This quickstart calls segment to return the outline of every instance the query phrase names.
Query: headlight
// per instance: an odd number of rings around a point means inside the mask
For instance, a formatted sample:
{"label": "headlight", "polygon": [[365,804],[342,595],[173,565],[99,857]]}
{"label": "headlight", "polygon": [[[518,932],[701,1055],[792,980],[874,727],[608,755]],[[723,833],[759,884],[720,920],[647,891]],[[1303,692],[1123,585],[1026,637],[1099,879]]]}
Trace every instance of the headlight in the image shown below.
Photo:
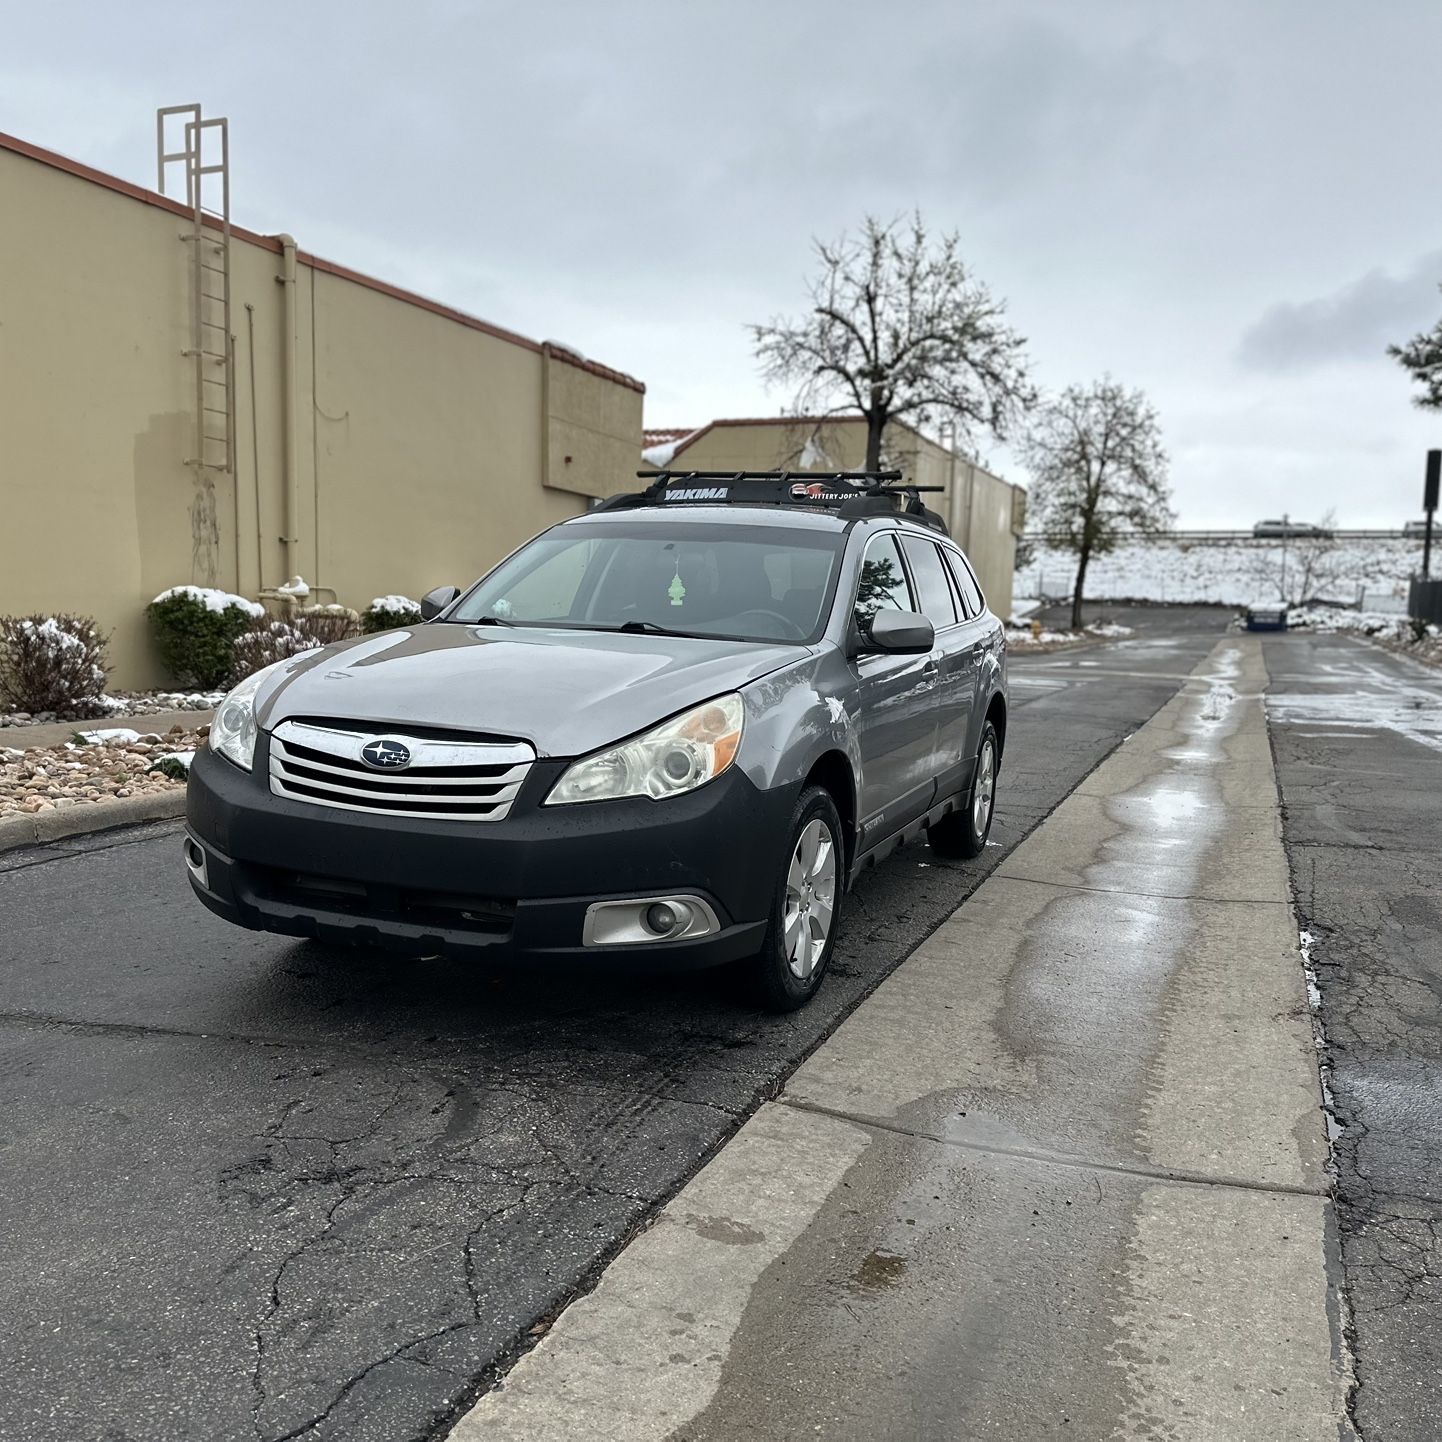
{"label": "headlight", "polygon": [[547,797],[547,804],[563,804],[631,796],[662,798],[693,790],[717,777],[732,764],[740,742],[745,708],[739,695],[733,693],[704,703],[628,742],[572,764]]}
{"label": "headlight", "polygon": [[227,694],[216,711],[209,734],[209,746],[248,772],[252,767],[257,732],[254,714],[254,695],[269,673],[286,662],[282,661],[263,668],[245,679]]}

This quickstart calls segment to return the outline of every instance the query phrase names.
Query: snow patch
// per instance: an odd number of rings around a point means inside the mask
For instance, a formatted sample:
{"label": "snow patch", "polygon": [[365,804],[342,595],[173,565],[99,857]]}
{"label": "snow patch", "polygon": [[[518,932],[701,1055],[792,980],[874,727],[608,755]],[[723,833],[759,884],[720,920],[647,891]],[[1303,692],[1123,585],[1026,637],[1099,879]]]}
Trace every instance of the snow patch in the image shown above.
{"label": "snow patch", "polygon": [[799,465],[801,469],[817,469],[830,467],[831,463],[829,457],[814,435],[807,438],[799,458]]}
{"label": "snow patch", "polygon": [[421,608],[419,603],[406,596],[394,594],[374,598],[366,609],[370,611],[384,611],[420,615]]}
{"label": "snow patch", "polygon": [[[1091,558],[1084,592],[1089,600],[1135,600],[1244,606],[1279,602],[1283,549],[1279,542],[1244,539],[1215,543],[1177,539],[1125,542],[1104,556]],[[1312,594],[1352,603],[1360,599],[1375,612],[1405,609],[1407,580],[1420,561],[1421,545],[1417,538],[1339,538],[1318,566]],[[1059,598],[1070,595],[1076,574],[1076,555],[1037,540],[1031,562],[1016,578],[1019,595]],[[1316,543],[1301,539],[1287,542],[1288,590],[1294,595],[1302,578],[1298,565],[1300,550]]]}
{"label": "snow patch", "polygon": [[642,452],[642,459],[645,464],[656,469],[668,469],[677,452],[699,432],[693,431],[679,437],[644,448]]}
{"label": "snow patch", "polygon": [[1310,678],[1318,685],[1315,691],[1268,693],[1264,701],[1269,717],[1277,724],[1311,728],[1342,735],[1363,731],[1392,731],[1432,750],[1442,751],[1442,691],[1434,684],[1407,679],[1373,662],[1371,651],[1360,646],[1318,661]]}
{"label": "snow patch", "polygon": [[115,728],[101,728],[77,733],[85,743],[93,745],[112,745],[127,744],[138,741],[141,733],[131,728],[119,727]]}
{"label": "snow patch", "polygon": [[183,596],[199,602],[212,612],[220,613],[231,607],[237,608],[253,618],[265,616],[264,606],[243,597],[215,588],[182,585],[167,589],[154,598],[154,603],[162,602],[172,597]]}
{"label": "snow patch", "polygon": [[681,444],[681,439],[645,448],[642,452],[642,459],[645,464],[656,469],[664,469],[669,466]]}

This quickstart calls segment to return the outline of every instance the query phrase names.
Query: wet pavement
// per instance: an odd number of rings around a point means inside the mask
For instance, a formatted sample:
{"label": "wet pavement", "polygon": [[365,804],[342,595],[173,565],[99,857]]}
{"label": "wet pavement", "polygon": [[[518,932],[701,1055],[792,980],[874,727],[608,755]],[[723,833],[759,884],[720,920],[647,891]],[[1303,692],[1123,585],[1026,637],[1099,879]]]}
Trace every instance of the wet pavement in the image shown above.
{"label": "wet pavement", "polygon": [[455,1431],[456,1442],[549,1442],[572,1437],[720,1442],[740,1436],[917,1439],[1154,1437],[1269,1442],[1343,1436],[1348,1375],[1318,1067],[1261,698],[1267,679],[1255,638],[1224,640],[1178,696],[1083,783],[837,1031],[554,1327]]}
{"label": "wet pavement", "polygon": [[1267,638],[1266,655],[1272,678],[1268,708],[1283,808],[1284,836],[1299,916],[1310,933],[1336,1118],[1337,1199],[1358,1386],[1352,1409],[1363,1442],[1435,1442],[1442,1433],[1442,674],[1352,638],[1293,633]]}
{"label": "wet pavement", "polygon": [[1212,644],[1226,616],[1196,612],[1175,635],[1175,613],[1135,617],[1132,640],[1018,662],[994,847],[977,866],[951,867],[913,846],[867,877],[850,901],[833,971],[815,1004],[795,1018],[757,1018],[708,979],[493,975],[438,962],[409,965],[234,930],[202,910],[187,893],[173,825],[80,840],[0,857],[0,1312],[0,1435],[47,1439],[299,1438],[397,1442],[440,1435],[500,1365],[599,1268],[838,1024],[1096,765],[1165,703]]}

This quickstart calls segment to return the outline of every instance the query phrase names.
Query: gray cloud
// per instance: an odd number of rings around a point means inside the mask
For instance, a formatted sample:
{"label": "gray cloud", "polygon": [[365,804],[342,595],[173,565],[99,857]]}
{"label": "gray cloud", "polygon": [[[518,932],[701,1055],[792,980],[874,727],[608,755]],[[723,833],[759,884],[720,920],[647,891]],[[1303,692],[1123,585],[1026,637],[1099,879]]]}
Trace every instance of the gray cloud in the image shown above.
{"label": "gray cloud", "polygon": [[1397,277],[1377,268],[1333,293],[1304,302],[1274,304],[1243,334],[1238,353],[1239,361],[1248,369],[1281,373],[1304,371],[1336,362],[1383,361],[1387,344],[1402,342],[1418,331],[1431,328],[1442,308],[1437,289],[1442,285],[1442,250],[1423,256],[1409,272]]}
{"label": "gray cloud", "polygon": [[[1442,162],[1429,109],[1442,26],[1437,0],[1392,0],[1383,8],[1246,0],[1160,6],[1153,0],[914,0],[878,8],[872,0],[554,0],[524,6],[511,0],[265,0],[193,13],[174,0],[39,5],[0,0],[0,127],[141,183],[152,183],[154,106],[196,99],[232,120],[235,219],[256,230],[290,230],[307,249],[533,335],[558,337],[647,381],[647,420],[660,425],[776,411],[789,397],[762,390],[744,324],[803,305],[811,239],[919,206],[934,229],[958,229],[969,264],[1008,304],[1049,389],[1109,371],[1152,395],[1167,428],[1179,505],[1187,522],[1222,524],[1302,506],[1292,493],[1305,475],[1309,508],[1382,521],[1413,505],[1410,455],[1436,431],[1379,349],[1436,318],[1441,264],[1398,280],[1381,275],[1307,305],[1276,304],[1435,248]],[[1368,465],[1333,436],[1343,420],[1348,433],[1389,438]],[[1320,357],[1365,363],[1306,369]]]}

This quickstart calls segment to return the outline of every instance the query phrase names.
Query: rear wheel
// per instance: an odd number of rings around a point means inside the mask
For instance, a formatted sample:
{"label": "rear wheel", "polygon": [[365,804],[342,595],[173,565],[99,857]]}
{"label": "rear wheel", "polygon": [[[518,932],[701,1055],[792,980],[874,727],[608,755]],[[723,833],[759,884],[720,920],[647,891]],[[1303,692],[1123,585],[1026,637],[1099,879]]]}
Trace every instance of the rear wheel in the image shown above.
{"label": "rear wheel", "polygon": [[803,1006],[818,990],[833,952],[844,877],[842,834],[838,812],[830,793],[821,787],[810,787],[802,794],[792,818],[772,900],[768,929],[759,954],[746,965],[754,997],[769,1010],[784,1012]]}
{"label": "rear wheel", "polygon": [[985,847],[993,819],[999,754],[998,737],[993,725],[989,720],[984,726],[970,795],[966,804],[930,826],[928,840],[937,854],[950,858],[968,859],[979,855]]}

